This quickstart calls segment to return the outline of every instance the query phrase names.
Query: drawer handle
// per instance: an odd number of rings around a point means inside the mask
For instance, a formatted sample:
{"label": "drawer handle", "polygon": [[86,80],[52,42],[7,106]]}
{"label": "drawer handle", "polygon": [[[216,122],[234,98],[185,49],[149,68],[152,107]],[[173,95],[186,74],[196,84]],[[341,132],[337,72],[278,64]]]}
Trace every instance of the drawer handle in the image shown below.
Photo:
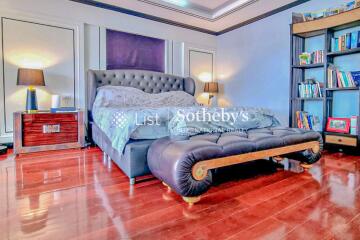
{"label": "drawer handle", "polygon": [[49,133],[60,133],[60,125],[58,124],[56,125],[43,125],[43,132],[44,134]]}

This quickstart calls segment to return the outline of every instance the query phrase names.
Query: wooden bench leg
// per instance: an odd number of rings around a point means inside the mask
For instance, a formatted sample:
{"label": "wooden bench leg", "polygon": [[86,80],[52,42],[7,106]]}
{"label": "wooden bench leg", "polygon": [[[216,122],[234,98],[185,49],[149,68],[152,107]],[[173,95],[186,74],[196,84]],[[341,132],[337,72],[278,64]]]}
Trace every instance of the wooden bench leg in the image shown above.
{"label": "wooden bench leg", "polygon": [[196,196],[198,197],[183,197],[183,200],[191,206],[200,201],[201,200],[201,196]]}
{"label": "wooden bench leg", "polygon": [[273,160],[277,162],[278,163],[279,163],[284,160],[284,158],[277,156],[272,158],[274,159]]}
{"label": "wooden bench leg", "polygon": [[308,170],[312,168],[313,166],[314,165],[303,163],[299,165],[305,169],[303,170]]}
{"label": "wooden bench leg", "polygon": [[163,185],[167,187],[167,192],[169,193],[173,190],[169,187],[171,186],[169,186],[164,182],[162,182]]}

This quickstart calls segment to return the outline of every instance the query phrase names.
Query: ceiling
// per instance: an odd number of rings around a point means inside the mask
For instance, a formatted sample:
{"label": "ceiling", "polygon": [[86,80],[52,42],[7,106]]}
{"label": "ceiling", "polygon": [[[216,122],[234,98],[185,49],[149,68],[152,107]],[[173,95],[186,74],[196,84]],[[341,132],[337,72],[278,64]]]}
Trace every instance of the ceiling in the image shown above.
{"label": "ceiling", "polygon": [[[106,8],[120,11],[125,9],[134,12],[143,17],[184,27],[191,28],[205,32],[216,34],[225,32],[243,23],[256,19],[265,17],[274,13],[294,6],[310,0],[99,0],[93,1],[91,5],[96,5],[94,2],[106,7]],[[79,2],[85,3],[88,1],[84,0]]]}
{"label": "ceiling", "polygon": [[134,0],[152,5],[168,9],[173,11],[187,13],[205,19],[209,21],[215,21],[223,15],[227,14],[231,11],[238,9],[259,1],[260,0]]}
{"label": "ceiling", "polygon": [[203,8],[215,9],[225,4],[229,4],[229,2],[234,2],[231,0],[188,0],[187,2],[191,4],[195,4],[201,6],[205,7]]}

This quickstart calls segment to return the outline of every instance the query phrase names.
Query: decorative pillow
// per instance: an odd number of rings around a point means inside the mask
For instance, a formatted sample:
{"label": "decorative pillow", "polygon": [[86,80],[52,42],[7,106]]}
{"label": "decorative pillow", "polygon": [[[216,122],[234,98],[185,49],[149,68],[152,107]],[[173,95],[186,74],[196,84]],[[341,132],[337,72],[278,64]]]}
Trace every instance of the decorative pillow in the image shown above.
{"label": "decorative pillow", "polygon": [[183,91],[174,91],[155,94],[152,94],[144,92],[142,90],[130,87],[116,86],[105,86],[99,88],[94,105],[94,107],[147,107],[151,108],[162,107],[183,107],[194,106],[198,105],[195,98],[191,95]]}

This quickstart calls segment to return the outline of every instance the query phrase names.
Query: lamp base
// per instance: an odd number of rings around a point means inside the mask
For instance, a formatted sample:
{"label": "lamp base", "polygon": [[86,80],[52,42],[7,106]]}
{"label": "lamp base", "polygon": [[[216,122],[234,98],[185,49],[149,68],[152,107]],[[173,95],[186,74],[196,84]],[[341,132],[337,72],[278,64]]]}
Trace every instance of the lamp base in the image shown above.
{"label": "lamp base", "polygon": [[208,106],[214,107],[218,107],[217,98],[215,95],[209,95],[208,104]]}
{"label": "lamp base", "polygon": [[30,86],[27,90],[26,110],[29,113],[33,113],[38,111],[37,98],[36,93],[36,89]]}

